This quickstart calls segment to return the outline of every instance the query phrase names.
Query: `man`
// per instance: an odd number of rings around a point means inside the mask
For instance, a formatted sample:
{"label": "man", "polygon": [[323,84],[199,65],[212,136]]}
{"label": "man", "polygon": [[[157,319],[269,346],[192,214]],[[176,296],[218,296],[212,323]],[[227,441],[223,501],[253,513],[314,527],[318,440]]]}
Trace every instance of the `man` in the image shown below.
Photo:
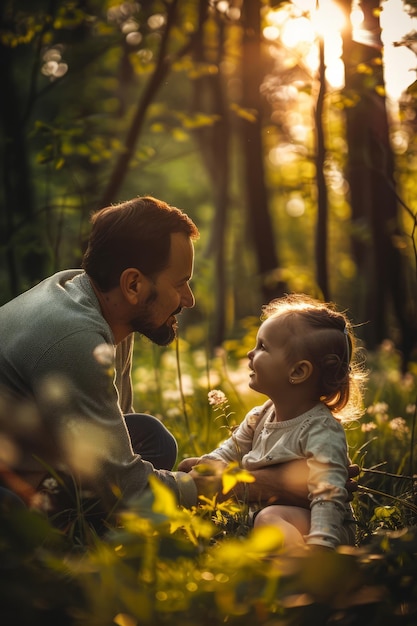
{"label": "man", "polygon": [[[198,228],[184,212],[147,195],[103,209],[93,216],[91,233],[81,270],[67,270],[55,274],[0,308],[0,433],[7,445],[3,446],[8,468],[13,468],[13,485],[4,479],[10,472],[3,473],[5,486],[27,485],[30,495],[47,485],[50,468],[77,479],[77,484],[100,499],[109,509],[120,501],[123,505],[146,490],[150,474],[154,474],[171,488],[182,505],[191,506],[197,502],[197,492],[204,493],[211,489],[210,482],[196,473],[172,472],[177,452],[176,441],[161,423],[150,415],[134,414],[132,407],[131,364],[134,332],[140,333],[158,345],[168,345],[176,336],[176,316],[182,309],[194,307],[194,298],[189,283],[192,278],[194,257],[193,241],[199,237]],[[258,471],[255,486],[251,487],[254,499],[278,492],[283,500],[294,498],[297,491],[291,478],[295,472],[284,472],[280,472]],[[306,500],[305,486],[299,498]],[[16,489],[25,498],[24,488]]]}
{"label": "man", "polygon": [[160,422],[150,416],[132,414],[131,358],[134,332],[138,332],[161,346],[170,343],[176,335],[176,316],[182,309],[194,306],[194,297],[189,285],[192,275],[194,258],[193,241],[199,237],[198,229],[189,217],[178,209],[152,197],[141,197],[99,211],[92,217],[92,229],[83,263],[83,269],[58,272],[0,308],[0,426],[13,450],[11,464],[16,474],[37,491],[51,467],[75,476],[84,487],[94,492],[111,507],[118,498],[125,502],[145,491],[150,474],[155,474],[173,490],[182,504],[193,505],[197,498],[195,483],[186,474],[169,472],[176,461],[176,441]]}

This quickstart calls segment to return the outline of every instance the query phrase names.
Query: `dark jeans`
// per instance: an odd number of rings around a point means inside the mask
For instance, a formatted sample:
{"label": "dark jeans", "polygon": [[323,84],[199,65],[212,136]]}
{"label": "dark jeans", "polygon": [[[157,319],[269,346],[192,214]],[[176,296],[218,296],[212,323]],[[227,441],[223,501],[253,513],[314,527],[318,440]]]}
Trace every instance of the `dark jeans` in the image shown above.
{"label": "dark jeans", "polygon": [[156,469],[164,469],[171,470],[175,464],[178,450],[176,440],[164,425],[156,418],[150,415],[144,414],[126,414],[125,419],[131,440],[133,449],[136,454],[140,454],[143,459],[151,462]]}
{"label": "dark jeans", "polygon": [[[133,449],[136,454],[140,454],[143,459],[152,463],[156,469],[164,469],[171,470],[176,462],[178,448],[176,440],[164,425],[156,418],[150,415],[134,413],[125,415],[126,424],[128,429],[132,444]],[[0,486],[0,512],[24,506],[23,501],[9,489]],[[57,508],[64,504],[64,502],[58,502],[61,498],[52,498],[57,501]],[[68,489],[70,489],[72,484],[70,479],[65,480]],[[65,503],[69,508],[70,504],[67,501],[66,493],[64,495]]]}

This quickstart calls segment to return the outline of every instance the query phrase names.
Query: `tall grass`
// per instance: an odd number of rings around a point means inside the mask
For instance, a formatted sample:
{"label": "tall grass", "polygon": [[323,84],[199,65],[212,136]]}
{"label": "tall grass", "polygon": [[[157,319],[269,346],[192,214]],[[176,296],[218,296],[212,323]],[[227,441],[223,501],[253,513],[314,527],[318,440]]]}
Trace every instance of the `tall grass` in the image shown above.
{"label": "tall grass", "polygon": [[[414,626],[417,622],[417,565],[416,498],[414,482],[415,373],[400,375],[398,356],[389,343],[368,358],[370,373],[364,417],[346,430],[352,460],[360,465],[359,489],[353,500],[359,524],[359,545],[354,548],[341,547],[334,552],[316,554],[308,549],[295,553],[279,552],[281,537],[271,529],[248,530],[244,505],[207,499],[203,505],[190,511],[178,507],[167,488],[153,480],[152,488],[99,537],[92,528],[82,540],[53,527],[40,512],[22,509],[10,513],[0,511],[0,621],[6,625],[55,626],[196,626],[245,625],[286,626],[328,625],[353,626]],[[215,447],[252,406],[262,403],[264,398],[248,389],[247,359],[242,359],[244,340],[209,358],[204,350],[193,349],[183,338],[179,345],[156,351],[152,345],[140,339],[133,374],[137,409],[157,415],[175,435],[179,444],[179,458],[200,454]],[[208,391],[217,388],[227,394],[227,416],[221,419],[208,402]]]}
{"label": "tall grass", "polygon": [[[401,373],[401,356],[387,340],[375,353],[367,355],[366,367],[370,373],[364,400],[364,413],[362,419],[348,425],[346,431],[351,460],[360,466],[359,487],[360,496],[355,498],[354,505],[361,529],[360,535],[361,541],[368,540],[376,530],[382,528],[390,529],[407,527],[416,521],[416,493],[414,460],[416,417],[416,372]],[[164,389],[153,401],[149,378],[148,345],[140,352],[134,374],[135,386],[140,398],[142,387],[146,392],[146,410],[160,415],[179,442],[179,459],[204,453],[214,448],[229,435],[228,429],[241,421],[250,408],[265,401],[265,397],[248,388],[248,363],[244,355],[252,344],[256,326],[252,319],[242,340],[227,343],[227,350],[219,349],[211,359],[201,350],[192,350],[185,340],[180,340],[180,349],[171,347],[166,349],[158,365],[164,367]],[[216,387],[226,394],[228,401],[227,424],[220,420],[208,403],[208,391]]]}

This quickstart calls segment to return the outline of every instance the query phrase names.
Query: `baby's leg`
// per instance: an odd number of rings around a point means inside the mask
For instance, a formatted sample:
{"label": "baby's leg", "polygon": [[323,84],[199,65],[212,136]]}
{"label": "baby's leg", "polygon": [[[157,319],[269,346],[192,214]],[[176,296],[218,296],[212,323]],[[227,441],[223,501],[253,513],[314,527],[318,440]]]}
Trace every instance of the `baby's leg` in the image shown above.
{"label": "baby's leg", "polygon": [[272,505],[266,507],[257,513],[254,523],[254,527],[265,526],[273,526],[279,528],[283,534],[283,540],[284,546],[303,544],[304,540],[303,536],[309,534],[310,524],[310,511],[299,507],[280,505]]}

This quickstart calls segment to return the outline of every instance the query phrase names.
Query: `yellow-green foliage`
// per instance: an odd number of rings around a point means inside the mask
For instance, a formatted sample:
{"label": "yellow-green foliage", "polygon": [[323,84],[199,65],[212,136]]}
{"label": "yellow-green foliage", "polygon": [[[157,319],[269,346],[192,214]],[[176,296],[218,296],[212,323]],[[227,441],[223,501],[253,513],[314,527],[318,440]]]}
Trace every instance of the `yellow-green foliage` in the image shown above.
{"label": "yellow-green foliage", "polygon": [[[349,426],[347,433],[352,459],[360,465],[359,489],[353,502],[358,522],[358,547],[340,547],[334,552],[319,552],[306,548],[293,554],[282,550],[280,533],[271,528],[252,530],[246,504],[207,498],[190,510],[178,506],[170,490],[151,477],[150,488],[100,536],[86,523],[67,533],[55,530],[41,513],[22,509],[10,514],[0,510],[0,622],[5,624],[79,626],[193,626],[248,625],[283,626],[338,623],[356,626],[412,626],[416,625],[417,569],[416,495],[412,476],[414,472],[415,373],[400,375],[397,354],[388,343],[367,359],[370,372],[363,419]],[[158,351],[148,343],[140,343],[133,373],[137,408],[158,415],[178,438],[180,458],[208,451],[225,437],[250,407],[264,399],[247,388],[247,363],[241,351],[220,351],[210,359],[200,350],[190,350],[184,339],[178,351],[175,346]],[[227,494],[238,481],[251,479],[237,466],[228,467],[223,476],[223,492]]]}
{"label": "yellow-green foliage", "polygon": [[[37,512],[21,511],[11,516],[0,515],[1,538],[0,547],[2,582],[0,589],[2,623],[39,625],[60,623],[75,626],[142,626],[196,624],[215,626],[225,624],[277,626],[332,623],[396,625],[415,625],[417,535],[414,529],[384,533],[360,549],[342,547],[333,552],[302,551],[295,553],[280,552],[281,538],[276,529],[264,528],[244,534],[231,531],[230,520],[239,525],[240,512],[233,503],[218,505],[213,501],[200,509],[186,511],[176,506],[166,488],[152,480],[152,490],[121,517],[120,523],[105,536],[82,547],[69,544]],[[402,621],[396,620],[401,611]]]}

